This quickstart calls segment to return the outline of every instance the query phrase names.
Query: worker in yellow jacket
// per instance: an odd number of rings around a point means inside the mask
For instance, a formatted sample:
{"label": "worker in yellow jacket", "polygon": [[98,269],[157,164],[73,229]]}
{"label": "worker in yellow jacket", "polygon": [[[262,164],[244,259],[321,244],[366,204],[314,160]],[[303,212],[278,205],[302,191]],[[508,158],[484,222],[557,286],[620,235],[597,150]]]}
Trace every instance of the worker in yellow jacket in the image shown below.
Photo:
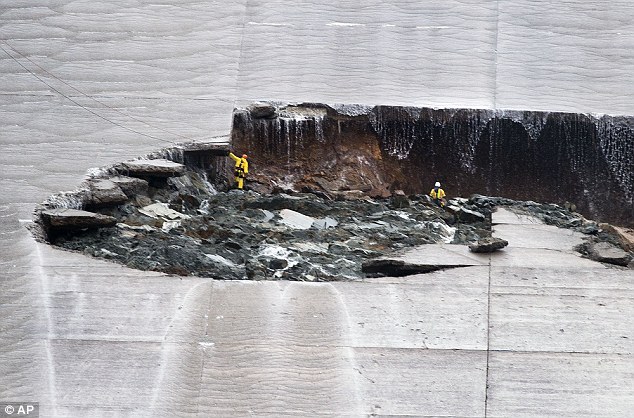
{"label": "worker in yellow jacket", "polygon": [[431,190],[430,195],[434,202],[438,205],[442,207],[445,205],[445,200],[444,198],[446,195],[444,191],[441,187],[441,186],[440,182],[436,182],[433,189]]}
{"label": "worker in yellow jacket", "polygon": [[248,172],[248,166],[247,155],[243,154],[241,158],[237,156],[231,152],[228,153],[229,157],[235,161],[234,174],[238,189],[243,189],[244,185],[244,180]]}

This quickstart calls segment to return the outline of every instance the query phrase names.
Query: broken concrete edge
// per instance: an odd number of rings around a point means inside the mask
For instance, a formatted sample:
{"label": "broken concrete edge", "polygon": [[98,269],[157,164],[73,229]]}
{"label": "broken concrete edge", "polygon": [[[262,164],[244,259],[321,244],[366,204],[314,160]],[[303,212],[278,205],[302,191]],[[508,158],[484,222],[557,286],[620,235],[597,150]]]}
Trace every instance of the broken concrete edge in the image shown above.
{"label": "broken concrete edge", "polygon": [[[279,116],[283,116],[300,113],[304,109],[308,110],[325,112],[329,115],[335,115],[341,117],[366,117],[371,114],[382,108],[397,108],[422,110],[427,109],[434,111],[440,108],[430,108],[422,106],[402,106],[379,104],[347,103],[336,103],[269,100],[264,99],[253,102],[249,101],[238,103],[234,109],[234,113],[239,112],[246,112],[251,114],[255,118],[273,118]],[[504,117],[512,120],[521,119],[523,116],[523,111],[501,109],[469,108],[453,107],[455,108],[442,108],[442,110],[451,114],[467,111],[475,111],[479,112],[487,118],[492,119],[496,117]],[[537,112],[545,115],[554,114],[568,114],[565,112]]]}
{"label": "broken concrete edge", "polygon": [[[40,217],[43,210],[57,208],[80,209],[98,209],[105,206],[116,206],[124,201],[121,192],[129,199],[135,194],[134,187],[144,188],[147,180],[122,175],[121,165],[127,162],[123,162],[106,167],[88,170],[87,176],[78,189],[70,192],[62,192],[52,196],[44,202],[41,208],[36,208],[36,223]],[[491,224],[491,212],[498,206],[512,206],[520,204],[528,208],[543,207],[559,213],[570,213],[560,206],[555,204],[543,204],[530,201],[525,202],[499,197],[491,197],[474,194],[469,199],[458,197],[450,199],[446,210],[438,209],[440,215],[452,216],[448,208],[454,208],[456,213],[452,215],[460,222],[475,221],[487,221]],[[155,161],[159,167],[167,167],[168,171],[175,167],[179,168],[174,172],[167,175],[179,174],[185,171],[189,166],[185,164],[187,151],[206,151],[210,150],[223,154],[228,148],[228,144],[208,143],[200,146],[187,143],[179,146],[162,149],[142,157],[129,161],[142,163]],[[112,181],[120,189],[120,193],[115,191],[118,198],[114,199],[94,201],[94,190],[99,188],[96,184],[108,182]],[[581,226],[588,224],[596,226],[596,222],[586,221],[580,214],[575,214],[574,222],[563,223],[554,216],[545,216],[543,220],[548,223],[567,228]],[[336,200],[343,199],[372,199],[369,195],[372,191],[364,190],[349,190],[340,192],[332,192],[332,198]],[[406,196],[401,192],[395,191],[390,205],[396,208],[408,205],[407,199],[430,200],[427,195],[420,195]],[[45,238],[50,231],[50,226],[45,223],[41,223],[45,228],[44,234],[38,234]],[[479,213],[463,207],[469,204],[474,204],[478,209]],[[535,216],[535,211],[526,211],[526,215]],[[306,191],[318,195],[320,191]],[[133,187],[135,179],[140,183]],[[158,177],[164,178],[164,173],[160,173]],[[289,193],[296,192],[289,189]],[[297,108],[304,106],[300,104]],[[123,190],[128,186],[128,190]]]}
{"label": "broken concrete edge", "polygon": [[106,215],[77,209],[63,208],[58,208],[54,209],[44,209],[40,212],[38,221],[33,230],[35,236],[43,239],[48,242],[52,242],[58,235],[72,232],[76,232],[90,229],[94,229],[114,227],[117,223],[116,218]]}
{"label": "broken concrete edge", "polygon": [[366,278],[381,277],[402,277],[420,274],[425,274],[441,270],[466,267],[472,267],[472,265],[455,264],[449,265],[408,263],[403,260],[383,258],[377,258],[368,260],[362,263],[362,267],[361,271],[366,274]]}
{"label": "broken concrete edge", "polygon": [[[26,227],[37,242],[51,242],[51,228],[43,219],[42,213],[48,210],[59,209],[94,210],[109,206],[116,206],[126,201],[118,191],[131,200],[138,192],[139,188],[144,189],[148,187],[148,181],[142,178],[127,176],[121,169],[122,161],[105,166],[89,168],[77,187],[73,190],[60,192],[52,194],[41,203],[35,205],[32,216],[34,221]],[[155,160],[162,159],[183,165],[185,152],[209,147],[216,149],[228,148],[229,144],[220,144],[214,143],[212,147],[206,143],[189,142],[163,148],[130,161],[143,160]],[[114,189],[117,197],[108,201],[93,201],[93,193],[100,181],[113,181],[119,190]],[[226,136],[227,142],[230,136]]]}

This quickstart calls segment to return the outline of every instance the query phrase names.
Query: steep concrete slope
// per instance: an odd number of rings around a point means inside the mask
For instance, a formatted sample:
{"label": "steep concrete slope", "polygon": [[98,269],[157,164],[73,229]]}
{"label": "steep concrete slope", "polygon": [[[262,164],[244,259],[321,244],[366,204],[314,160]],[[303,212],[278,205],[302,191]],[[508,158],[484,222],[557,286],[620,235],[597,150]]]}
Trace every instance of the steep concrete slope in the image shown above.
{"label": "steep concrete slope", "polygon": [[59,190],[72,190],[87,170],[143,155],[177,141],[229,135],[233,107],[260,99],[276,100],[608,113],[630,115],[633,5],[629,2],[461,1],[359,1],[336,3],[283,1],[177,1],[38,0],[1,3],[0,15],[0,400],[40,401],[43,416],[287,415],[401,415],[626,417],[634,407],[632,389],[632,273],[595,266],[570,265],[560,260],[561,250],[548,251],[552,265],[517,264],[528,255],[545,256],[539,249],[516,250],[505,266],[486,262],[460,276],[446,274],[348,284],[231,283],[141,273],[36,244],[26,229],[34,205]]}

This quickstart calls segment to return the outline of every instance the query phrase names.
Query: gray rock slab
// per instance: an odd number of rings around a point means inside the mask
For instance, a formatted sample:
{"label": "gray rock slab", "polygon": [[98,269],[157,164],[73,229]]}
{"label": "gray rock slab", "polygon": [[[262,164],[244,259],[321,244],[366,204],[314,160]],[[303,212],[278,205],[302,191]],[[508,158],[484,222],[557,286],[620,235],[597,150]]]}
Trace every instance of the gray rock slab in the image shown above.
{"label": "gray rock slab", "polygon": [[271,118],[275,117],[276,113],[276,109],[273,105],[266,103],[254,103],[247,107],[253,118]]}
{"label": "gray rock slab", "polygon": [[468,223],[477,222],[483,222],[486,220],[486,216],[482,213],[464,208],[460,208],[455,215],[460,221]]}
{"label": "gray rock slab", "polygon": [[334,218],[328,217],[326,217],[321,219],[317,219],[313,222],[312,227],[318,229],[325,229],[333,227],[337,227],[338,223]]}

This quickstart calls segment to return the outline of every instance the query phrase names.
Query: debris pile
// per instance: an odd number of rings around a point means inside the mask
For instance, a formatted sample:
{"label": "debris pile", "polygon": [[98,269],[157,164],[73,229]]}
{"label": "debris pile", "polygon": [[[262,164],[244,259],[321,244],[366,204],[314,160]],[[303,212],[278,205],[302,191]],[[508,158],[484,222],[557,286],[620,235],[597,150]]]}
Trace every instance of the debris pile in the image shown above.
{"label": "debris pile", "polygon": [[86,181],[83,187],[73,192],[51,196],[37,211],[37,221],[46,240],[61,248],[115,261],[136,269],[157,271],[179,275],[193,275],[223,279],[328,281],[333,280],[354,280],[391,271],[395,276],[434,271],[428,266],[383,266],[380,258],[424,244],[439,243],[469,245],[472,252],[489,252],[502,249],[509,243],[491,236],[491,212],[500,205],[541,219],[548,224],[575,229],[586,234],[589,240],[577,250],[595,260],[625,266],[632,258],[613,233],[560,206],[475,195],[470,198],[452,198],[444,208],[436,206],[427,195],[406,195],[399,191],[385,198],[356,194],[299,193],[288,190],[272,194],[234,190],[218,192],[206,179],[204,171],[166,160],[139,160],[120,164]]}

